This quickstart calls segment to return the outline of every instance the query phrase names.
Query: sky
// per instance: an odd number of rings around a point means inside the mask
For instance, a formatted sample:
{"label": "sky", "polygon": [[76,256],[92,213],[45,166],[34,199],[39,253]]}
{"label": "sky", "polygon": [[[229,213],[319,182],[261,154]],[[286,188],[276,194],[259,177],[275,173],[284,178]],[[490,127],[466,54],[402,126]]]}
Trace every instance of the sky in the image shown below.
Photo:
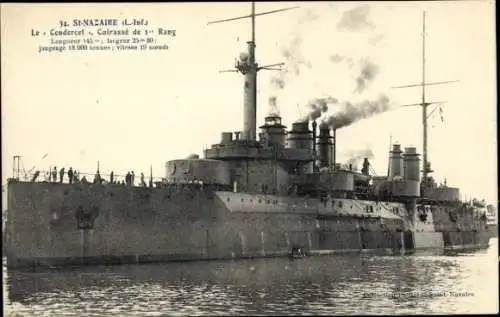
{"label": "sky", "polygon": [[[218,72],[233,68],[235,58],[243,51],[250,36],[250,19],[207,25],[210,21],[250,14],[250,3],[216,3],[122,4],[47,4],[1,5],[2,145],[2,184],[12,175],[13,155],[21,155],[23,168],[46,170],[50,167],[72,167],[83,173],[95,173],[98,160],[101,173],[125,174],[129,170],[148,175],[151,167],[155,177],[165,177],[165,161],[187,157],[193,153],[203,156],[203,149],[219,142],[221,132],[243,130],[243,83],[241,74]],[[384,175],[387,171],[389,143],[399,142],[403,147],[414,146],[422,153],[421,108],[399,106],[421,102],[421,88],[394,89],[390,87],[420,83],[422,76],[422,12],[426,10],[426,80],[430,82],[454,80],[459,82],[427,87],[427,101],[447,101],[442,106],[443,121],[437,109],[429,120],[428,152],[436,180],[461,189],[462,196],[484,198],[491,202],[497,202],[495,20],[494,1],[378,2],[256,3],[256,12],[296,6],[300,8],[256,18],[256,58],[260,65],[284,62],[283,72],[261,70],[258,79],[257,126],[271,110],[268,98],[276,97],[277,109],[288,127],[309,112],[308,104],[320,97],[334,99],[339,103],[330,106],[324,116],[336,115],[347,102],[354,106],[386,98],[387,110],[357,121],[337,131],[337,161],[346,161],[360,153],[371,152],[370,160],[377,174]],[[169,45],[169,50],[143,51],[84,51],[38,53],[39,45],[46,44],[50,37],[31,37],[32,30],[48,31],[59,26],[59,20],[88,19],[147,19],[151,28],[176,29],[176,35],[156,39]],[[285,84],[282,89],[273,84],[277,77]],[[361,74],[365,85],[359,89],[358,84]]]}

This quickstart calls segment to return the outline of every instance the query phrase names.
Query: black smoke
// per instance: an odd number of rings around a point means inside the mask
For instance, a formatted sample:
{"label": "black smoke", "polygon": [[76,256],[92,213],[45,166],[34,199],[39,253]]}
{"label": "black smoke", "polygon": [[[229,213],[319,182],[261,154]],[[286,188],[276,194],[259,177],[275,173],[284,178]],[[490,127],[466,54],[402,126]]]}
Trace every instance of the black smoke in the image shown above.
{"label": "black smoke", "polygon": [[[358,120],[369,117],[377,113],[388,110],[388,100],[387,96],[382,96],[376,101],[366,101],[358,103],[340,102],[335,98],[331,97],[325,98],[314,98],[307,105],[307,115],[297,120],[302,122],[315,120],[325,115],[328,110],[328,105],[334,105],[337,114],[329,118],[329,125],[338,128],[345,127]],[[309,11],[299,19],[296,30],[291,30],[292,38],[288,45],[280,50],[285,60],[285,70],[277,73],[271,78],[272,96],[277,96],[279,91],[284,89],[291,77],[298,77],[304,69],[312,69],[313,64],[308,56],[304,55],[302,51],[304,39],[302,30],[306,24],[313,23],[320,18],[327,18],[327,11]],[[360,94],[365,91],[378,75],[379,67],[368,58],[356,61],[350,56],[346,56],[330,50],[325,57],[332,63],[344,63],[352,70],[358,64],[360,70],[352,76],[355,82],[354,93]],[[369,20],[370,7],[365,5],[344,12],[338,22],[333,24],[333,28],[341,29],[353,32],[362,32],[367,29],[374,29],[375,25]]]}
{"label": "black smoke", "polygon": [[316,98],[308,102],[307,106],[306,106],[309,110],[306,116],[304,117],[300,120],[298,121],[304,122],[309,121],[313,121],[319,118],[328,111],[329,107],[329,104],[337,104],[338,102],[339,101],[335,98],[331,97],[325,97],[321,98]]}
{"label": "black smoke", "polygon": [[367,87],[374,79],[378,73],[379,69],[377,65],[376,65],[368,59],[365,59],[361,61],[362,66],[361,66],[361,73],[356,77],[356,87],[355,91],[356,93],[360,93],[364,91]]}
{"label": "black smoke", "polygon": [[386,111],[390,109],[389,98],[385,95],[381,95],[378,99],[373,101],[367,100],[358,103],[344,102],[338,106],[339,111],[333,115],[327,117],[324,121],[329,127],[337,129],[342,128],[347,126],[359,120],[371,117],[372,116]]}

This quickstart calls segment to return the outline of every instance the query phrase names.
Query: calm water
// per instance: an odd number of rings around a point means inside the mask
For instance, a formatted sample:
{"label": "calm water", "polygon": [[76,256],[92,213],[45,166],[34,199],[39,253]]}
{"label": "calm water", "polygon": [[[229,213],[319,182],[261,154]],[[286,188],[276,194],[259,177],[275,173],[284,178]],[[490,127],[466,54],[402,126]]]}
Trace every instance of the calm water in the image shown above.
{"label": "calm water", "polygon": [[489,250],[469,254],[461,254],[454,256],[391,256],[385,257],[353,256],[323,256],[291,261],[287,259],[269,259],[210,262],[155,264],[78,268],[59,270],[46,270],[34,273],[24,272],[4,273],[4,279],[8,279],[10,298],[4,297],[4,309],[11,316],[111,316],[214,315],[291,315],[388,314],[463,313],[498,313],[498,240],[493,239]]}

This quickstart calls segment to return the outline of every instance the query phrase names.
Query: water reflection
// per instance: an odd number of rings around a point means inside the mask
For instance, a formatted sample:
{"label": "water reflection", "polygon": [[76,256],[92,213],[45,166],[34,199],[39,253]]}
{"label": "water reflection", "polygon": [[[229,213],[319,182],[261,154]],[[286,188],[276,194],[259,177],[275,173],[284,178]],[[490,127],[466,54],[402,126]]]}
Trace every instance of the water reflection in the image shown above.
{"label": "water reflection", "polygon": [[[40,271],[35,273],[17,272],[9,274],[10,296],[10,310],[42,316],[73,316],[132,315],[149,316],[172,315],[282,315],[394,314],[437,313],[490,313],[498,311],[498,276],[497,243],[494,239],[494,245],[487,251],[450,257],[440,256],[393,256],[384,257],[352,256],[314,257],[291,261],[287,259],[268,259],[215,262],[203,262],[91,267]],[[448,292],[452,290],[462,293],[452,296]]]}

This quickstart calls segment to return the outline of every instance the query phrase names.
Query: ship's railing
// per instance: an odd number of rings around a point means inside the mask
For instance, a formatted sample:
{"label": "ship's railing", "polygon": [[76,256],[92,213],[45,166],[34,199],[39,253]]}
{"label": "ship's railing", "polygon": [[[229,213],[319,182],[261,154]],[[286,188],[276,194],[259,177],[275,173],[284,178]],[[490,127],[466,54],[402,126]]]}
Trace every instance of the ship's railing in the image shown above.
{"label": "ship's railing", "polygon": [[[69,185],[70,181],[67,168],[66,167],[61,181],[60,174],[60,170],[57,170],[55,180],[53,176],[53,171],[45,170],[41,170],[29,172],[19,172],[19,178],[10,178],[11,181],[28,182],[34,182],[39,183],[44,182],[53,183],[65,183]],[[73,169],[74,174],[72,183],[80,183],[82,182],[93,183],[97,175],[97,172],[86,172]],[[149,176],[144,175],[144,184],[149,185],[151,181],[153,184],[160,183],[164,183],[165,179],[161,177]],[[113,184],[125,184],[126,174],[113,172]],[[104,184],[109,184],[111,179],[111,171],[108,173],[103,173],[99,172],[99,177]],[[141,186],[141,176],[140,173],[135,174],[134,180],[132,186]],[[38,172],[38,176],[34,179],[34,175]]]}
{"label": "ship's railing", "polygon": [[[135,175],[134,183],[130,185],[126,185],[125,178],[126,175],[113,173],[113,183],[110,183],[111,174],[104,174],[98,173],[101,180],[100,184],[107,185],[114,185],[138,187],[174,188],[179,189],[203,189],[228,191],[232,191],[232,186],[216,184],[208,182],[196,181],[182,182],[178,182],[158,177],[144,177],[144,184],[141,183],[140,176]],[[36,172],[29,172],[23,173],[19,179],[13,178],[9,178],[8,182],[40,183],[62,184],[70,184],[68,175],[66,170],[62,182],[60,180],[60,175],[58,170],[56,180],[53,179],[52,174],[49,176],[46,171],[40,171],[40,175],[44,175],[45,177],[38,176],[34,181],[33,178]],[[83,183],[90,184],[95,183],[96,173],[78,172],[78,179],[73,181],[72,184],[79,184]],[[85,181],[81,180],[85,177]]]}

